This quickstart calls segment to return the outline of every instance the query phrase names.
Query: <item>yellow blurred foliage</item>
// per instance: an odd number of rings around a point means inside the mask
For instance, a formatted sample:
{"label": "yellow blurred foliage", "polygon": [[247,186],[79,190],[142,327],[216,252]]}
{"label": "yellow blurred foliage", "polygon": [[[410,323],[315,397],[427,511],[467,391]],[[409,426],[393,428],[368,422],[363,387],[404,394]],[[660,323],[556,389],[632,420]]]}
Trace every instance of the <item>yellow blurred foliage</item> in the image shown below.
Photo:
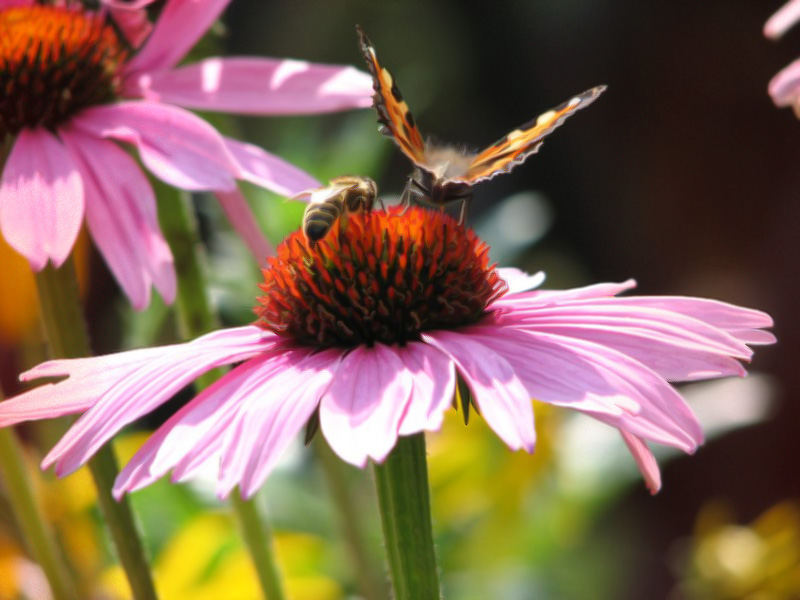
{"label": "yellow blurred foliage", "polygon": [[[165,600],[250,600],[262,597],[257,577],[249,555],[240,541],[235,523],[229,515],[204,513],[199,515],[180,528],[155,560],[154,576],[159,596]],[[306,564],[320,553],[323,542],[312,536],[301,534],[277,534],[275,538],[276,550],[288,598],[295,600],[337,600],[343,597],[341,589],[334,580],[318,574],[318,566]],[[124,574],[118,565],[106,570],[101,580],[101,587],[106,597],[116,600],[127,600],[131,597]]]}
{"label": "yellow blurred foliage", "polygon": [[713,599],[784,600],[800,598],[800,505],[794,501],[785,501],[771,507],[749,525],[736,525],[729,509],[721,502],[713,502],[704,507],[698,516],[694,535],[682,563],[680,589],[685,597],[697,600]]}
{"label": "yellow blurred foliage", "polygon": [[503,560],[503,554],[497,548],[505,548],[507,552],[513,552],[512,542],[526,506],[526,499],[553,465],[553,444],[560,420],[560,413],[548,405],[536,402],[534,406],[537,435],[536,452],[531,455],[524,452],[512,452],[486,424],[480,416],[472,412],[467,426],[463,425],[463,413],[452,410],[447,411],[441,432],[428,435],[428,465],[432,496],[432,515],[437,527],[456,529],[471,528],[460,551],[465,564],[489,564],[496,560]]}

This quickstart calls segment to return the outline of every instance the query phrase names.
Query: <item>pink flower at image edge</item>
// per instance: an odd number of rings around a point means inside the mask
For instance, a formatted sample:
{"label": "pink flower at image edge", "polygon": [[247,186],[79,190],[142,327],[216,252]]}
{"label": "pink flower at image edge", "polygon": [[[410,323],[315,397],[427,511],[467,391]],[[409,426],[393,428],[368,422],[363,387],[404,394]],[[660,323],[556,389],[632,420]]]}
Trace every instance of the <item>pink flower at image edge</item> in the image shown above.
{"label": "pink flower at image edge", "polygon": [[[172,255],[158,225],[154,192],[138,165],[116,142],[135,146],[144,165],[158,178],[180,189],[216,191],[224,211],[260,261],[271,251],[235,181],[240,178],[288,197],[319,184],[312,176],[256,146],[223,137],[212,126],[182,107],[252,114],[308,114],[371,106],[372,84],[369,76],[351,67],[312,64],[299,61],[258,58],[212,58],[184,66],[175,66],[222,12],[230,0],[169,0],[142,46],[121,68],[123,100],[87,107],[51,132],[43,127],[25,128],[16,136],[0,180],[0,231],[10,245],[27,258],[33,269],[40,270],[50,261],[58,267],[67,259],[85,217],[92,238],[132,305],[139,310],[148,305],[152,284],[168,303],[174,299],[176,283]],[[142,16],[134,11],[147,1],[128,7],[129,25],[141,33],[146,24],[135,21]],[[31,0],[0,0],[0,10],[34,4]],[[104,0],[113,14],[127,9],[111,0]]]}
{"label": "pink flower at image edge", "polygon": [[[792,107],[800,119],[800,59],[797,59],[774,76],[768,85],[768,92],[777,107]],[[764,26],[764,35],[771,39],[776,40],[782,36],[800,20],[800,0],[791,0],[774,13]]]}
{"label": "pink flower at image edge", "polygon": [[775,336],[761,329],[773,325],[766,313],[707,299],[684,297],[615,297],[635,286],[633,281],[557,291],[530,291],[543,277],[525,275],[515,269],[501,269],[510,291],[490,305],[480,323],[451,330],[426,331],[419,341],[400,346],[381,345],[318,349],[295,345],[255,325],[217,331],[184,344],[129,351],[93,358],[48,361],[21,375],[23,381],[68,375],[64,382],[46,384],[0,404],[0,426],[76,413],[84,413],[43,460],[43,468],[53,465],[60,476],[77,469],[123,427],[159,406],[199,375],[221,365],[241,363],[193,399],[153,433],[120,474],[113,489],[116,496],[144,487],[172,470],[172,481],[182,481],[213,468],[218,474],[217,492],[224,497],[238,484],[246,497],[257,490],[289,443],[318,409],[321,431],[331,448],[345,461],[363,467],[369,458],[381,462],[393,448],[398,436],[439,429],[453,397],[457,371],[470,388],[482,418],[511,449],[533,451],[536,437],[531,399],[577,410],[620,430],[653,494],[661,487],[658,466],[646,443],[653,442],[693,452],[703,440],[702,428],[689,407],[669,383],[747,374],[741,364],[753,355],[747,344],[772,344]]}

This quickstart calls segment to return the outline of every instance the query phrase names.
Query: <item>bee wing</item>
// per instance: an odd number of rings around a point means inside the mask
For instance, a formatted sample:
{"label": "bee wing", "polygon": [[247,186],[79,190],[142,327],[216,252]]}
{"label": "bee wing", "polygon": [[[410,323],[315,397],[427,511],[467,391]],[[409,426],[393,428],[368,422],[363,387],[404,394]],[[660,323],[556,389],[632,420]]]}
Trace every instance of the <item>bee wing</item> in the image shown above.
{"label": "bee wing", "polygon": [[404,100],[392,76],[387,69],[382,67],[378,61],[374,47],[360,26],[356,26],[359,39],[359,46],[373,79],[374,94],[373,103],[378,115],[381,133],[391,137],[405,155],[417,165],[424,166],[425,144],[408,106]]}
{"label": "bee wing", "polygon": [[512,168],[521,163],[530,155],[538,151],[545,137],[551,133],[577,111],[586,107],[599,97],[605,90],[606,86],[600,85],[581,93],[514,130],[476,155],[463,176],[453,178],[453,180],[471,184],[494,177],[496,175],[509,172]]}
{"label": "bee wing", "polygon": [[345,184],[334,184],[319,188],[305,190],[292,197],[293,200],[306,200],[309,205],[314,204],[323,203],[338,196],[346,190],[355,188],[358,184],[349,183]]}

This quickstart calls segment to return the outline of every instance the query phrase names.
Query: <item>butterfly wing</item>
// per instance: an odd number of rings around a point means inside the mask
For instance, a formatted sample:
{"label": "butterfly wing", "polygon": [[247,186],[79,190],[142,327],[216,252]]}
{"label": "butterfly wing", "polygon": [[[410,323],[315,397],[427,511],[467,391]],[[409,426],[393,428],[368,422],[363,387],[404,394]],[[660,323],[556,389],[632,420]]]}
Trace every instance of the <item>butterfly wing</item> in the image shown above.
{"label": "butterfly wing", "polygon": [[521,163],[530,155],[538,151],[545,137],[551,133],[577,111],[591,104],[605,90],[607,86],[596,86],[570,99],[511,132],[476,155],[463,176],[451,178],[455,181],[471,184],[494,177],[496,175],[509,172],[512,168]]}
{"label": "butterfly wing", "polygon": [[425,144],[413,117],[396,84],[391,74],[379,64],[374,47],[361,28],[357,26],[359,45],[373,79],[373,85],[375,92],[373,99],[374,106],[378,114],[378,119],[381,133],[392,138],[406,156],[416,164],[421,165],[424,161]]}

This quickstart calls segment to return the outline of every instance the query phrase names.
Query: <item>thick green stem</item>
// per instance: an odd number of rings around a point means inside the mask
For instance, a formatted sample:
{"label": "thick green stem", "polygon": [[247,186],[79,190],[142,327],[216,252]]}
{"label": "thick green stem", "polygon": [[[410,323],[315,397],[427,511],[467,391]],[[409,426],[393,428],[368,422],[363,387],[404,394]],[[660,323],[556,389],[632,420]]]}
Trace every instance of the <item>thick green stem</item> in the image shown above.
{"label": "thick green stem", "polygon": [[[142,543],[127,497],[118,502],[111,497],[111,489],[118,472],[117,462],[111,445],[105,444],[88,463],[97,491],[99,504],[133,594],[135,600],[152,600],[157,597]],[[78,294],[74,266],[71,256],[60,269],[55,269],[49,265],[35,276],[43,324],[53,357],[58,358],[84,357],[90,354],[89,343]]]}
{"label": "thick green stem", "polygon": [[440,596],[437,567],[433,543],[424,434],[419,433],[408,437],[399,437],[395,447],[382,465],[374,465],[374,472],[387,554],[396,600],[438,600]]}
{"label": "thick green stem", "polygon": [[361,592],[367,600],[383,600],[389,597],[388,586],[381,574],[379,560],[368,542],[362,526],[364,521],[363,511],[348,484],[346,469],[355,469],[346,465],[332,452],[327,444],[318,436],[313,445],[318,462],[322,469],[332,498],[336,506],[346,545],[355,569],[355,576]]}
{"label": "thick green stem", "polygon": [[0,433],[0,469],[6,482],[6,489],[17,521],[34,558],[42,568],[49,584],[55,600],[77,600],[78,596],[74,583],[68,575],[68,571],[45,519],[40,505],[35,495],[25,467],[26,463],[20,442],[12,428],[1,428]]}
{"label": "thick green stem", "polygon": [[[171,203],[168,209],[160,211],[160,221],[174,256],[178,277],[178,292],[177,305],[179,320],[183,334],[188,338],[193,338],[217,328],[220,324],[209,300],[206,271],[195,218],[189,195],[184,192],[175,191],[159,194],[159,198]],[[233,507],[238,519],[264,594],[268,600],[283,600],[285,596],[275,557],[272,551],[273,542],[270,529],[259,513],[252,499],[247,501],[241,499],[238,488],[231,493]],[[196,380],[196,388],[200,390],[208,386],[223,373],[217,369]]]}

